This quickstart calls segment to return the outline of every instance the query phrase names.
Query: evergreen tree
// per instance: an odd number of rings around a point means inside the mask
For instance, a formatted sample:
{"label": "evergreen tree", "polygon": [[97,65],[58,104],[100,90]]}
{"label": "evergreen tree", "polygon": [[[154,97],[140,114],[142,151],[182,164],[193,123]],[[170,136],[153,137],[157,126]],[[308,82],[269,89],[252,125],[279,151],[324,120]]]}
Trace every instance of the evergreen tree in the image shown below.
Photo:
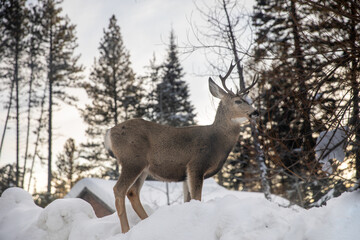
{"label": "evergreen tree", "polygon": [[77,47],[75,32],[75,25],[71,24],[68,18],[61,15],[62,9],[58,6],[63,2],[60,0],[40,0],[40,5],[42,16],[42,30],[44,55],[46,60],[48,95],[48,168],[48,185],[47,190],[49,194],[51,192],[52,172],[52,149],[53,127],[52,125],[54,108],[53,107],[59,103],[57,100],[67,103],[72,104],[76,101],[75,97],[69,95],[65,90],[71,87],[75,87],[79,78],[78,73],[83,69],[78,63],[79,56],[74,55],[75,48]]}
{"label": "evergreen tree", "polygon": [[[360,142],[360,123],[359,102],[360,98],[359,93],[360,48],[357,43],[360,41],[360,22],[358,10],[360,6],[358,1],[354,0],[344,1],[327,1],[324,0],[315,2],[313,1],[303,2],[314,9],[313,16],[309,24],[310,39],[317,53],[322,55],[326,60],[322,67],[329,70],[328,79],[336,79],[337,86],[341,86],[342,94],[340,94],[336,102],[337,107],[346,111],[350,118],[345,124],[349,126],[348,130],[349,142],[351,146],[350,154],[355,159],[356,179],[360,180],[360,152],[359,148]],[[330,113],[330,118],[334,118],[334,127],[339,121],[345,122],[346,117],[340,117]],[[323,94],[330,94],[334,95],[334,90]],[[342,96],[347,92],[349,96]]]}
{"label": "evergreen tree", "polygon": [[305,200],[306,195],[312,196],[316,199],[314,193],[318,191],[318,187],[313,181],[319,177],[319,165],[315,158],[314,148],[316,143],[313,137],[315,132],[324,130],[324,122],[326,122],[326,112],[324,106],[332,103],[333,99],[320,95],[315,97],[318,84],[317,79],[325,75],[320,67],[323,61],[320,55],[313,54],[312,44],[303,33],[309,28],[307,18],[313,9],[305,5],[301,5],[292,0],[272,1],[262,1],[258,0],[256,5],[252,23],[257,27],[254,65],[261,66],[258,70],[262,73],[259,84],[262,91],[259,97],[260,105],[264,112],[261,122],[261,133],[267,160],[271,168],[271,175],[276,176],[271,181],[272,192],[276,194],[283,194],[292,201],[304,207],[309,207],[311,197]]}
{"label": "evergreen tree", "polygon": [[112,127],[125,120],[136,117],[141,117],[143,110],[141,106],[141,89],[139,84],[136,80],[135,75],[131,67],[130,56],[124,45],[116,17],[113,15],[110,19],[109,27],[104,31],[104,35],[100,42],[99,51],[100,57],[94,62],[89,81],[84,83],[83,86],[92,102],[86,105],[82,112],[82,116],[88,127],[86,131],[89,141],[81,146],[84,150],[83,157],[96,165],[94,168],[96,175],[104,175],[113,178],[117,178],[119,169],[116,159],[110,159],[108,154],[103,146],[103,140],[106,129]]}
{"label": "evergreen tree", "polygon": [[20,85],[23,75],[21,71],[23,64],[23,57],[26,46],[26,42],[28,18],[28,11],[25,5],[25,0],[18,1],[10,0],[2,0],[0,5],[2,5],[0,14],[1,18],[2,40],[1,46],[4,51],[2,54],[0,64],[3,65],[8,66],[4,73],[10,80],[10,97],[8,109],[8,113],[3,133],[1,147],[3,143],[8,120],[10,116],[10,110],[13,96],[12,93],[14,87],[15,89],[15,105],[16,113],[15,112],[16,125],[16,186],[21,186],[20,159]]}
{"label": "evergreen tree", "polygon": [[172,126],[187,126],[195,124],[195,117],[194,108],[189,99],[189,91],[188,86],[183,79],[184,75],[183,70],[178,57],[178,51],[175,42],[175,36],[173,31],[171,31],[169,49],[167,58],[162,66],[161,73],[161,82],[157,84],[154,95],[155,95],[155,104],[151,106],[153,114],[153,120],[162,124],[166,124]]}
{"label": "evergreen tree", "polygon": [[[352,55],[350,46],[346,49],[343,43],[348,41],[345,36],[350,36],[349,32],[345,34],[339,29],[346,25],[351,27],[351,22],[335,23],[333,16],[341,6],[339,5],[327,14],[323,9],[332,9],[328,6],[338,1],[326,1],[329,5],[321,9],[318,3],[301,5],[296,0],[268,1],[259,0],[256,5],[252,23],[257,27],[256,34],[255,65],[262,74],[259,85],[262,92],[259,97],[260,105],[264,112],[261,122],[261,128],[263,143],[269,163],[276,163],[272,167],[272,174],[280,174],[272,180],[273,193],[284,193],[291,200],[305,207],[310,207],[313,201],[317,202],[330,186],[342,185],[342,192],[344,188],[344,182],[334,175],[328,176],[321,171],[315,157],[315,136],[324,131],[341,126],[346,122],[344,116],[348,105],[344,81],[345,77],[341,68],[345,65],[346,56]],[[334,39],[338,38],[339,47],[335,47]],[[349,63],[350,67],[355,65]]]}
{"label": "evergreen tree", "polygon": [[8,188],[17,186],[16,185],[16,164],[7,164],[1,167],[0,168],[0,195]]}
{"label": "evergreen tree", "polygon": [[68,138],[64,145],[64,152],[59,154],[58,153],[56,164],[57,170],[53,172],[53,176],[54,176],[53,180],[55,189],[56,189],[55,194],[59,197],[64,197],[71,189],[76,182],[85,176],[86,171],[91,167],[80,163],[80,156],[81,154],[76,145],[74,139]]}
{"label": "evergreen tree", "polygon": [[147,94],[144,98],[146,99],[146,105],[144,117],[149,118],[147,119],[155,120],[156,118],[156,113],[154,112],[154,108],[157,104],[156,98],[157,99],[156,89],[157,85],[161,82],[160,75],[162,67],[160,64],[157,64],[155,54],[154,54],[152,59],[150,60],[149,65],[144,68],[146,68],[148,72],[146,74],[143,78],[144,85],[146,86],[147,90]]}
{"label": "evergreen tree", "polygon": [[29,74],[26,78],[28,88],[27,91],[27,117],[26,130],[25,145],[24,160],[23,171],[22,186],[24,187],[25,174],[27,171],[27,161],[31,154],[29,153],[30,149],[30,139],[33,122],[34,111],[39,104],[40,98],[37,93],[42,86],[41,81],[41,76],[43,72],[43,63],[41,62],[41,58],[44,53],[43,49],[41,48],[42,42],[42,37],[40,23],[41,25],[40,12],[38,6],[30,6],[29,13],[29,24],[28,33],[29,31],[28,44],[26,50],[26,57],[27,67],[29,70]]}

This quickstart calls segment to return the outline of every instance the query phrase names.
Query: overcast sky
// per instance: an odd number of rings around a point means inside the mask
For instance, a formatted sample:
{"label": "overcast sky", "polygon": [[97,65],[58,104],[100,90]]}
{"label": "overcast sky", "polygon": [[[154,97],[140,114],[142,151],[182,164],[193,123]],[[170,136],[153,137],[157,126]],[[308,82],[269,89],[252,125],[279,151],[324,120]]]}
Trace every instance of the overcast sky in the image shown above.
{"label": "overcast sky", "polygon": [[[115,14],[118,21],[125,46],[129,50],[132,66],[136,74],[141,75],[145,71],[144,66],[148,65],[154,52],[158,61],[162,62],[168,50],[166,45],[169,41],[169,33],[172,27],[177,37],[177,43],[180,47],[189,43],[189,38],[194,39],[191,30],[190,22],[200,26],[205,24],[194,4],[194,0],[85,0],[65,0],[62,4],[64,14],[68,15],[72,23],[77,25],[76,29],[79,46],[76,53],[81,54],[80,63],[84,65],[86,70],[83,76],[87,77],[95,57],[98,57],[98,46],[104,30],[108,26],[111,15]],[[185,72],[185,79],[190,88],[191,100],[195,107],[197,115],[197,122],[202,125],[212,123],[215,113],[216,105],[208,90],[208,79],[204,76],[199,78],[199,74],[203,74],[208,71],[209,65],[203,52],[199,51],[192,54],[181,55],[180,59]],[[72,107],[66,107],[54,114],[54,128],[55,138],[53,148],[53,159],[56,160],[56,155],[61,151],[66,140],[71,137],[79,144],[85,141],[85,126],[77,110]],[[5,142],[1,165],[5,162],[13,162],[15,158],[15,131],[12,127]],[[37,173],[38,189],[46,185],[46,169],[44,166],[41,171],[38,167]],[[205,4],[213,5],[216,0],[204,0]],[[79,93],[80,100],[86,101],[86,95]],[[249,6],[254,1],[242,1]],[[1,120],[6,118],[1,115]],[[2,110],[2,115],[6,113]]]}

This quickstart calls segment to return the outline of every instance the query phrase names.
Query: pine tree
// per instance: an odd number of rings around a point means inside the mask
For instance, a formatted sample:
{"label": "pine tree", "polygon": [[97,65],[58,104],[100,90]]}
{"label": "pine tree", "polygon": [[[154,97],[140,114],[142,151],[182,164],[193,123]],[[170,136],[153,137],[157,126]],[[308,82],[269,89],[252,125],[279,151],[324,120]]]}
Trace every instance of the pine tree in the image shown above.
{"label": "pine tree", "polygon": [[30,150],[30,139],[31,133],[34,117],[34,112],[39,104],[40,98],[37,93],[42,86],[41,81],[41,75],[43,72],[43,65],[41,61],[41,57],[44,52],[41,46],[42,44],[42,37],[40,24],[41,24],[40,14],[39,10],[37,6],[30,6],[29,13],[29,22],[28,33],[29,31],[28,43],[26,51],[26,58],[27,66],[29,70],[29,74],[26,78],[27,83],[28,87],[27,92],[27,118],[26,129],[25,146],[24,159],[23,172],[22,185],[24,188],[25,175],[27,171],[27,162],[31,155],[29,152]]}
{"label": "pine tree", "polygon": [[16,185],[16,164],[7,164],[1,167],[0,168],[0,195],[8,188],[17,186]]}
{"label": "pine tree", "polygon": [[12,93],[14,87],[15,89],[15,107],[16,111],[15,115],[16,121],[16,186],[21,186],[20,159],[20,87],[20,83],[23,77],[21,71],[23,64],[23,56],[26,45],[27,28],[28,18],[28,11],[25,5],[25,0],[18,1],[8,0],[1,0],[1,25],[0,29],[2,29],[2,41],[1,45],[4,50],[0,64],[9,67],[5,70],[7,76],[11,79],[10,96],[8,110],[8,114],[3,133],[1,147],[3,143],[11,106],[13,97]]}
{"label": "pine tree", "polygon": [[[311,109],[309,91],[311,87],[311,80],[307,74],[311,71],[311,59],[306,59],[305,50],[309,47],[301,35],[304,17],[308,11],[308,8],[297,7],[295,2],[291,0],[273,1],[263,1],[259,0],[255,6],[253,24],[256,28],[256,41],[254,65],[263,67],[267,65],[267,69],[258,69],[261,73],[259,87],[263,91],[260,95],[260,106],[265,113],[261,119],[262,139],[267,139],[262,142],[268,163],[275,163],[284,167],[286,172],[289,177],[288,184],[296,182],[292,177],[305,176],[314,169],[315,158],[313,149],[315,145],[315,141],[312,137]],[[272,182],[272,193],[279,194],[276,188],[277,180]],[[266,62],[262,59],[272,59]]]}
{"label": "pine tree", "polygon": [[189,91],[188,86],[183,79],[184,75],[182,66],[178,57],[178,51],[175,42],[175,36],[173,31],[170,32],[170,41],[167,58],[162,66],[161,73],[161,82],[157,86],[154,93],[156,102],[152,107],[152,111],[154,114],[154,119],[150,119],[162,124],[166,124],[172,126],[187,126],[195,124],[195,117],[194,108],[189,99]]}
{"label": "pine tree", "polygon": [[110,19],[109,27],[104,31],[104,35],[100,42],[99,51],[100,57],[94,62],[89,81],[84,83],[83,86],[91,100],[91,104],[87,104],[82,111],[82,117],[88,126],[86,133],[89,139],[87,143],[82,144],[84,151],[83,157],[85,158],[100,168],[94,167],[96,174],[110,177],[111,178],[117,178],[119,169],[118,162],[114,159],[110,159],[108,154],[103,147],[103,138],[107,129],[125,120],[136,117],[141,117],[143,110],[140,103],[141,102],[140,85],[136,82],[135,75],[131,67],[130,56],[124,45],[116,17],[113,15]]}
{"label": "pine tree", "polygon": [[64,147],[64,152],[59,154],[58,154],[56,163],[57,169],[53,173],[54,178],[53,179],[55,190],[56,188],[55,194],[59,197],[64,197],[77,181],[84,177],[87,170],[91,167],[80,163],[80,157],[81,153],[75,143],[74,139],[70,138],[65,141]]}
{"label": "pine tree", "polygon": [[[303,1],[307,4],[301,4],[297,1],[292,0],[274,1],[264,1],[258,0],[252,22],[257,28],[256,32],[255,65],[260,66],[259,70],[262,74],[260,83],[262,91],[260,95],[260,106],[264,112],[261,122],[263,145],[266,150],[268,160],[283,168],[276,170],[277,166],[273,166],[272,173],[280,172],[281,177],[273,180],[274,193],[287,193],[290,199],[305,207],[311,206],[312,200],[316,202],[322,197],[329,186],[343,185],[343,181],[338,179],[334,175],[328,176],[321,172],[319,164],[316,160],[314,151],[315,141],[313,137],[321,132],[344,124],[347,102],[343,92],[346,86],[342,67],[347,63],[343,60],[352,54],[344,46],[342,40],[352,34],[345,34],[339,29],[346,25],[351,26],[350,22],[336,22],[333,16],[339,8],[343,8],[342,3],[329,12],[323,11],[336,2],[323,1],[330,4],[323,9],[319,8],[319,2]],[[333,40],[340,37],[341,41]],[[343,51],[345,56],[341,56]]]}
{"label": "pine tree", "polygon": [[[326,60],[322,67],[328,70],[329,74],[323,79],[334,79],[342,92],[339,94],[334,94],[334,90],[323,94],[330,94],[339,96],[334,104],[336,108],[348,113],[336,116],[333,112],[328,114],[335,127],[340,122],[349,126],[348,132],[350,149],[349,154],[355,159],[356,179],[360,180],[360,152],[359,148],[360,142],[360,133],[359,92],[360,48],[358,44],[360,37],[360,23],[358,10],[360,6],[358,1],[354,0],[346,1],[307,1],[303,2],[314,9],[312,18],[309,25],[310,39],[317,53],[322,55]],[[347,121],[346,115],[351,116]]]}
{"label": "pine tree", "polygon": [[151,120],[155,120],[156,118],[156,114],[154,111],[156,104],[157,106],[157,100],[156,102],[157,97],[156,90],[157,86],[160,82],[161,81],[160,76],[162,66],[156,62],[156,58],[155,54],[153,54],[153,58],[150,60],[149,65],[144,68],[146,68],[148,72],[142,77],[144,85],[146,86],[147,92],[146,96],[144,97],[146,100],[146,105],[144,117]]}
{"label": "pine tree", "polygon": [[71,24],[68,18],[61,15],[62,9],[58,6],[63,2],[60,0],[41,0],[40,5],[42,13],[42,34],[44,43],[43,46],[45,53],[47,73],[48,95],[48,183],[47,192],[51,193],[52,171],[52,149],[53,127],[52,125],[54,108],[52,108],[60,102],[57,101],[73,104],[76,99],[75,97],[69,95],[65,90],[71,87],[75,87],[79,78],[78,72],[82,71],[82,67],[77,63],[79,56],[74,56],[74,51],[77,46],[75,32],[75,25]]}

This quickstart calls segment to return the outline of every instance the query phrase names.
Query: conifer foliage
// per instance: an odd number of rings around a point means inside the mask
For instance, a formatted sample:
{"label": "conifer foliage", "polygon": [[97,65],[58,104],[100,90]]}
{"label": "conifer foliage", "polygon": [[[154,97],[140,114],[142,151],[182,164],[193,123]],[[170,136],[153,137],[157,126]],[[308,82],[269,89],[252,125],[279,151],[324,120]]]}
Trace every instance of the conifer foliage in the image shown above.
{"label": "conifer foliage", "polygon": [[[353,99],[357,102],[358,80],[355,71],[351,72],[353,66],[358,66],[358,61],[356,44],[350,44],[356,41],[356,29],[358,25],[356,13],[350,10],[356,6],[355,1],[301,1],[289,0],[275,1],[271,0],[267,1],[258,0],[254,7],[253,24],[256,28],[256,46],[254,50],[254,65],[261,74],[259,85],[261,90],[259,97],[259,105],[264,113],[260,122],[263,144],[273,176],[272,183],[272,192],[278,194],[284,194],[291,200],[304,207],[314,206],[313,202],[325,201],[323,197],[331,185],[334,191],[334,196],[340,194],[352,182],[341,177],[341,169],[329,176],[321,170],[320,163],[316,160],[315,153],[317,143],[315,138],[323,132],[328,132],[334,129],[346,129],[351,122],[346,119],[346,115],[351,116],[358,106],[355,102],[352,112],[348,99],[351,92],[355,92]],[[354,126],[354,130],[347,131],[349,142],[356,131]],[[346,17],[340,16],[344,12]]]}
{"label": "conifer foliage", "polygon": [[116,17],[113,15],[110,19],[108,27],[104,32],[103,38],[101,39],[99,49],[100,57],[96,59],[93,65],[89,81],[82,84],[92,102],[86,105],[82,112],[82,117],[88,126],[86,132],[89,141],[83,144],[84,153],[83,157],[90,161],[101,169],[97,172],[115,179],[118,174],[118,166],[116,160],[109,157],[103,146],[103,138],[106,130],[122,121],[132,118],[141,116],[140,93],[140,87],[136,82],[135,75],[131,67],[130,56],[124,45]]}
{"label": "conifer foliage", "polygon": [[80,160],[81,151],[75,143],[75,139],[70,138],[66,140],[64,145],[64,149],[62,153],[58,154],[56,164],[57,170],[53,172],[53,176],[54,176],[53,180],[56,191],[55,194],[58,197],[64,197],[70,190],[77,181],[86,176],[86,171],[91,167],[80,163],[81,159]]}
{"label": "conifer foliage", "polygon": [[53,132],[53,113],[55,109],[53,107],[61,102],[73,104],[77,99],[70,95],[65,90],[71,87],[75,87],[79,78],[78,73],[83,69],[78,63],[79,56],[74,56],[74,51],[77,46],[75,32],[75,25],[71,24],[69,18],[61,15],[62,10],[58,5],[63,1],[51,0],[41,0],[40,4],[42,12],[42,20],[41,24],[43,32],[43,44],[47,66],[47,79],[46,83],[48,86],[48,141],[48,193],[51,193],[52,171],[52,154]]}
{"label": "conifer foliage", "polygon": [[[79,56],[74,55],[74,51],[77,46],[75,32],[75,25],[71,24],[69,17],[62,15],[61,0],[40,0],[33,2],[10,0],[2,0],[0,6],[0,18],[1,40],[0,44],[1,54],[0,60],[2,87],[10,92],[7,106],[8,112],[1,139],[0,152],[4,141],[9,117],[14,115],[16,120],[16,185],[23,186],[25,175],[27,171],[27,160],[30,155],[30,147],[32,139],[32,123],[35,118],[39,119],[39,126],[46,126],[41,129],[47,129],[47,137],[43,143],[47,142],[48,156],[48,187],[47,192],[51,193],[52,165],[53,125],[53,116],[57,106],[62,102],[73,104],[76,98],[72,97],[67,90],[71,87],[75,87],[82,67],[78,63]],[[37,135],[33,157],[33,161],[41,155],[38,150],[40,138],[44,139],[41,131],[37,131]],[[33,117],[38,114],[39,92],[43,92],[47,90],[43,96],[40,113],[41,118]],[[20,159],[23,155],[23,171],[20,170]],[[24,109],[26,105],[27,118],[25,118]],[[26,126],[26,131],[18,131],[22,128]],[[15,106],[15,115],[11,107]],[[47,112],[43,107],[47,104]],[[19,152],[24,149],[24,154]]]}
{"label": "conifer foliage", "polygon": [[[153,104],[150,106],[152,114],[152,120],[162,124],[166,124],[172,126],[187,126],[195,124],[195,117],[194,108],[189,99],[189,90],[187,84],[183,79],[184,75],[182,67],[179,60],[177,46],[175,42],[175,35],[173,31],[170,32],[170,41],[167,58],[161,68],[161,73],[158,75],[160,79],[154,90],[155,92],[151,93],[150,96],[155,96]],[[154,68],[154,72],[156,72],[158,68]]]}
{"label": "conifer foliage", "polygon": [[8,103],[8,112],[2,136],[0,148],[0,153],[1,155],[1,150],[4,139],[13,99],[15,100],[15,106],[16,114],[15,112],[16,126],[16,169],[15,173],[16,177],[16,186],[21,186],[20,162],[20,99],[21,83],[23,79],[23,72],[21,67],[24,62],[23,56],[27,45],[26,38],[28,33],[27,29],[28,25],[28,12],[24,0],[19,1],[3,0],[1,1],[0,16],[1,22],[0,27],[1,31],[1,35],[0,49],[3,49],[0,54],[1,74],[2,85],[10,85],[10,95]]}

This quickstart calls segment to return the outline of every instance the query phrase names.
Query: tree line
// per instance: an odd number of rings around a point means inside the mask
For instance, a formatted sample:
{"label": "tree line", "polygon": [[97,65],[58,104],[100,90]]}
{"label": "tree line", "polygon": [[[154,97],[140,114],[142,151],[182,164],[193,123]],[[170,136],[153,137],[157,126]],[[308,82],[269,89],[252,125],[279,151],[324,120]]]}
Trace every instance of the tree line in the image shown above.
{"label": "tree line", "polygon": [[[190,25],[196,41],[189,44],[189,51],[204,51],[212,61],[208,63],[216,74],[225,70],[232,59],[237,63],[236,70],[231,77],[242,84],[257,75],[259,79],[256,89],[252,94],[253,103],[261,114],[258,119],[245,124],[237,142],[224,167],[215,178],[219,183],[231,189],[251,191],[263,191],[270,200],[273,193],[290,200],[290,204],[297,204],[306,208],[323,205],[330,198],[358,188],[360,176],[360,118],[359,114],[360,4],[355,0],[336,0],[324,1],[302,0],[256,0],[251,12],[246,12],[238,2],[233,0],[215,0],[211,5],[195,6],[208,25],[203,26]],[[95,60],[89,77],[83,80],[80,76],[83,67],[78,64],[79,56],[73,55],[76,44],[75,27],[66,16],[61,15],[60,1],[39,1],[36,6],[26,5],[24,1],[2,1],[1,12],[1,43],[1,78],[8,114],[2,136],[6,134],[8,118],[20,139],[19,126],[28,126],[27,135],[33,131],[34,151],[26,150],[21,171],[19,163],[20,157],[18,139],[16,164],[3,167],[1,173],[6,183],[21,186],[27,160],[40,159],[49,166],[49,189],[52,183],[60,194],[64,194],[79,177],[90,176],[117,178],[119,167],[106,153],[102,144],[103,134],[107,128],[130,118],[139,117],[174,126],[185,126],[195,124],[194,108],[189,99],[188,87],[184,80],[184,72],[179,60],[174,31],[170,33],[167,57],[162,63],[158,63],[155,54],[146,67],[147,73],[138,77],[131,68],[130,54],[125,48],[115,16],[111,17],[98,48],[100,57]],[[76,104],[76,99],[68,93],[67,88],[84,88],[91,102],[79,111],[87,126],[86,132],[87,142],[76,144],[71,138],[64,144],[64,152],[57,156],[57,173],[51,169],[52,109],[61,102]],[[47,157],[42,153],[44,145],[48,146]],[[15,20],[9,20],[11,15]]]}
{"label": "tree line", "polygon": [[[17,186],[29,189],[33,175],[34,162],[40,162],[48,168],[48,185],[46,192],[36,194],[39,203],[44,204],[54,197],[60,197],[67,193],[75,182],[84,176],[102,177],[116,179],[119,173],[119,167],[114,159],[110,158],[103,146],[103,138],[105,130],[124,120],[136,117],[141,117],[175,126],[187,126],[195,123],[194,107],[189,100],[189,89],[184,79],[184,71],[179,60],[175,34],[173,29],[170,33],[167,57],[162,63],[157,63],[155,57],[150,61],[147,74],[136,76],[131,66],[130,54],[124,45],[116,17],[111,15],[108,26],[104,31],[98,47],[99,57],[94,61],[88,78],[80,76],[84,69],[79,63],[79,55],[74,54],[77,47],[76,28],[62,11],[61,6],[62,1],[42,0],[28,4],[26,0],[2,0],[0,9],[1,29],[1,68],[2,96],[7,112],[5,123],[2,132],[1,147],[9,131],[16,131],[16,161],[0,168],[1,192],[10,186]],[[53,161],[53,141],[54,131],[52,123],[54,116],[63,103],[77,107],[77,98],[70,94],[70,89],[82,89],[86,91],[89,101],[83,108],[79,108],[80,113],[87,126],[86,133],[87,142],[77,144],[71,137],[64,143],[64,151],[56,156],[56,162]],[[25,126],[26,132],[20,131]],[[24,185],[27,177],[28,186]],[[52,165],[56,165],[55,171]]]}
{"label": "tree line", "polygon": [[[263,191],[271,199],[270,193],[285,197],[292,203],[307,208],[324,204],[330,198],[358,188],[360,176],[360,164],[359,67],[360,56],[359,39],[360,27],[359,2],[354,0],[346,1],[339,0],[325,1],[299,0],[257,0],[251,12],[247,12],[240,6],[238,1],[226,0],[217,0],[212,6],[198,7],[199,12],[208,20],[209,25],[202,28],[195,25],[192,28],[198,40],[195,44],[195,49],[205,49],[220,60],[213,65],[222,66],[232,59],[239,61],[234,79],[242,79],[244,74],[249,77],[257,75],[259,79],[257,92],[253,95],[254,103],[262,114],[255,124],[246,124],[237,144],[217,178],[220,183],[229,188],[251,191]],[[244,44],[244,32],[249,32],[253,39]]]}

